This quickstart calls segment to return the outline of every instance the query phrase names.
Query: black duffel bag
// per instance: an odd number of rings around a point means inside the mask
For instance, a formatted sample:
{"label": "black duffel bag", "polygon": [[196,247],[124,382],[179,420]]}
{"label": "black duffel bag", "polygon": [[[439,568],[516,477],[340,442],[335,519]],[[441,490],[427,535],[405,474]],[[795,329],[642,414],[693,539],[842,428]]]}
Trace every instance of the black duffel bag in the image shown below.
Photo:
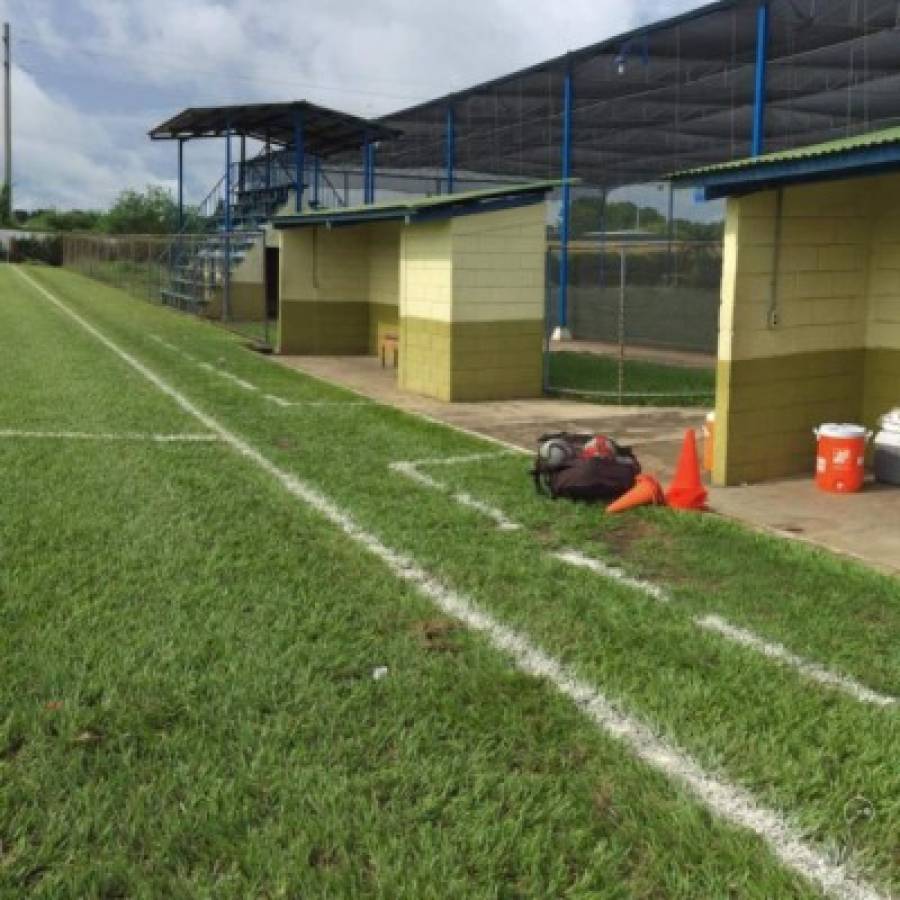
{"label": "black duffel bag", "polygon": [[[620,446],[610,438],[588,434],[562,433],[542,435],[538,442],[539,448],[532,474],[536,489],[539,493],[547,494],[553,499],[563,498],[575,501],[596,502],[613,502],[632,488],[642,468],[630,448]],[[592,455],[586,455],[586,447],[600,445],[600,451]]]}

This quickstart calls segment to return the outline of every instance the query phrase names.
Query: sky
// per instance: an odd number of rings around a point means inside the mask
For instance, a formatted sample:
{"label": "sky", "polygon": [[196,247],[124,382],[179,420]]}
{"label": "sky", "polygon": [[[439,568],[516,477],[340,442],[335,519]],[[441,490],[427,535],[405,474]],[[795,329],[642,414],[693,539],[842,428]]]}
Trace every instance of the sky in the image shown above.
{"label": "sky", "polygon": [[[701,5],[697,0],[458,0],[446,4],[423,0],[26,0],[0,0],[0,17],[10,23],[12,35],[13,181],[16,208],[106,208],[123,189],[158,185],[175,190],[176,144],[150,141],[146,131],[187,106],[303,99],[371,118],[442,95]],[[222,141],[194,141],[185,148],[185,200],[200,201],[225,170]]]}

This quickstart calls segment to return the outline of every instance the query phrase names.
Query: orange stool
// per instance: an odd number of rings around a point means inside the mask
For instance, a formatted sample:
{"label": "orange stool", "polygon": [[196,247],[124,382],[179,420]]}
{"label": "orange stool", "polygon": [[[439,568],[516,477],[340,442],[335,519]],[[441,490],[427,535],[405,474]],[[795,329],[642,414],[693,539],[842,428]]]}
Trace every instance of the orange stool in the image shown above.
{"label": "orange stool", "polygon": [[393,354],[393,366],[396,370],[398,366],[399,350],[399,337],[395,334],[384,333],[382,336],[380,344],[380,355],[382,368],[386,367],[386,358],[389,351]]}

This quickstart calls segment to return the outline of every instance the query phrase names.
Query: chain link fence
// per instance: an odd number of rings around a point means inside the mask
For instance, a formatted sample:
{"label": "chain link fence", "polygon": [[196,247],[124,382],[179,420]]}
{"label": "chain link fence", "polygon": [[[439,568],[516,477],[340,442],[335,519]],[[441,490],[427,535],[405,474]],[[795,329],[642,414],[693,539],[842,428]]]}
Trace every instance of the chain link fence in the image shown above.
{"label": "chain link fence", "polygon": [[139,299],[167,306],[217,322],[251,340],[262,348],[271,348],[275,338],[277,314],[267,303],[264,263],[264,238],[262,232],[244,232],[161,235],[132,235],[68,234],[62,237],[61,261],[63,266],[122,290]]}
{"label": "chain link fence", "polygon": [[627,405],[709,405],[714,401],[719,299],[722,259],[720,242],[677,242],[651,240],[619,243],[575,242],[570,246],[566,329],[560,330],[559,275],[559,245],[551,244],[548,251],[547,331],[544,386],[548,393]]}

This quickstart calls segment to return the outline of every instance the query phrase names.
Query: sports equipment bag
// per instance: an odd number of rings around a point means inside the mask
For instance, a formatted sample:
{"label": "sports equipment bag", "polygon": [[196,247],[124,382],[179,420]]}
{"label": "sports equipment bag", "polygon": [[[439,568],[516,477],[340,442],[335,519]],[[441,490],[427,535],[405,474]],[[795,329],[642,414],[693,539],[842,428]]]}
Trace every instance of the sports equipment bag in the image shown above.
{"label": "sports equipment bag", "polygon": [[541,436],[538,442],[539,448],[532,474],[537,493],[547,494],[554,500],[560,498],[588,502],[612,502],[632,488],[642,468],[630,448],[620,446],[610,438],[596,435],[561,432]]}

